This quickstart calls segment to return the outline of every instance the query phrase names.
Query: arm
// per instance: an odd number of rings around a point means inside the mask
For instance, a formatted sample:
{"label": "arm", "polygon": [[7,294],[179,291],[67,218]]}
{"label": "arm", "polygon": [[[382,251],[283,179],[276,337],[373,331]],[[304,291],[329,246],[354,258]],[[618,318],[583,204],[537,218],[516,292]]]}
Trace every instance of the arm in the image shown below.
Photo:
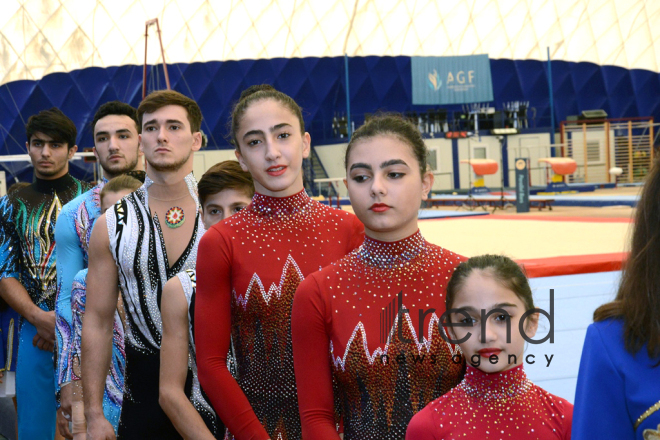
{"label": "arm", "polygon": [[85,310],[87,269],[83,269],[76,275],[72,284],[71,293],[71,303],[73,327],[73,333],[70,344],[70,354],[71,382],[70,386],[73,394],[71,401],[72,429],[74,440],[83,439],[86,437],[86,431],[87,427],[84,414],[83,395],[82,381],[80,379],[82,375],[80,370],[81,348],[82,320]]}
{"label": "arm", "polygon": [[118,270],[109,248],[109,240],[105,213],[97,221],[94,227],[90,241],[85,318],[83,323],[82,352],[82,372],[84,380],[84,410],[88,425],[88,439],[92,440],[101,439],[115,439],[114,430],[104,416],[102,405],[106,376],[110,366],[112,343],[114,313],[117,307],[118,295],[117,287],[118,283]]}
{"label": "arm", "polygon": [[412,418],[407,428],[405,440],[437,440],[436,432],[439,430],[433,419],[433,410],[431,409],[431,405],[429,405],[415,415]]}
{"label": "arm", "polygon": [[188,371],[189,333],[188,307],[180,280],[175,276],[166,283],[163,289],[161,306],[162,326],[163,331],[160,354],[159,404],[167,415],[181,436],[186,439],[214,440],[213,436],[206,426],[203,420],[186,395],[184,389]]}
{"label": "arm", "polygon": [[52,351],[55,340],[55,314],[53,311],[49,312],[44,311],[33,303],[29,295],[21,283],[16,278],[10,277],[0,279],[0,295],[9,305],[29,322],[37,328],[37,335],[33,342],[41,349],[47,351]]}
{"label": "arm", "polygon": [[295,372],[303,439],[328,440],[336,440],[340,438],[335,426],[335,410],[329,347],[330,341],[326,328],[326,305],[319,287],[314,276],[309,276],[301,283],[295,293],[292,314],[292,335]]}
{"label": "arm", "polygon": [[[57,284],[58,288],[55,306],[57,351],[56,359],[57,363],[56,380],[59,385],[64,385],[71,382],[71,354],[70,350],[73,334],[71,294],[72,285],[75,275],[84,268],[83,254],[78,237],[74,229],[72,218],[73,204],[66,204],[59,216],[55,229],[57,277]],[[70,402],[65,402],[65,396],[63,392],[62,401],[62,406],[70,406]]]}
{"label": "arm", "polygon": [[227,368],[227,360],[230,342],[231,320],[231,251],[216,228],[211,228],[202,238],[199,245],[197,263],[197,283],[194,328],[199,380],[217,414],[237,440],[264,440],[269,438],[240,387]]}
{"label": "arm", "polygon": [[604,342],[597,327],[592,324],[588,329],[582,353],[577,383],[575,403],[573,414],[572,436],[573,440],[604,438],[610,438],[620,440],[633,440],[635,436],[633,424],[629,417],[626,402],[626,391],[622,376],[610,358],[607,344],[621,344],[622,340]]}
{"label": "arm", "polygon": [[13,222],[13,205],[6,195],[0,202],[0,295],[5,301],[12,308],[29,322],[36,327],[38,333],[33,342],[38,344],[39,348],[50,351],[54,343],[54,337],[55,317],[54,312],[46,312],[33,303],[27,291],[18,280],[20,273],[19,269],[21,248],[19,238]]}

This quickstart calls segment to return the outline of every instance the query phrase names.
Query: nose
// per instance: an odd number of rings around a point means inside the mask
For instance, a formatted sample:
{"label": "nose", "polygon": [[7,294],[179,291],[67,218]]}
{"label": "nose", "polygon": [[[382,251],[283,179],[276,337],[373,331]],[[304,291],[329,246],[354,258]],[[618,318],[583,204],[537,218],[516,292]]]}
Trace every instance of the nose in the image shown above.
{"label": "nose", "polygon": [[377,173],[372,179],[371,190],[372,196],[381,195],[381,196],[386,194],[387,192],[386,188],[385,179],[380,176]]}
{"label": "nose", "polygon": [[157,138],[158,142],[162,143],[163,142],[167,142],[168,140],[167,133],[167,129],[166,125],[162,125],[164,126],[161,126],[158,132],[158,136]]}
{"label": "nose", "polygon": [[118,138],[115,136],[111,136],[110,135],[108,148],[110,152],[115,152],[119,150],[118,146],[117,141],[118,143]]}
{"label": "nose", "polygon": [[277,145],[277,143],[270,140],[266,140],[265,143],[266,150],[265,155],[266,153],[266,159],[269,161],[273,161],[278,159],[281,157],[281,153]]}
{"label": "nose", "polygon": [[41,150],[41,156],[47,158],[51,156],[52,152],[52,148],[51,144],[47,143],[46,142]]}
{"label": "nose", "polygon": [[486,321],[485,323],[482,323],[482,341],[488,343],[493,342],[498,339],[497,338],[497,333],[494,331],[493,324],[490,323]]}

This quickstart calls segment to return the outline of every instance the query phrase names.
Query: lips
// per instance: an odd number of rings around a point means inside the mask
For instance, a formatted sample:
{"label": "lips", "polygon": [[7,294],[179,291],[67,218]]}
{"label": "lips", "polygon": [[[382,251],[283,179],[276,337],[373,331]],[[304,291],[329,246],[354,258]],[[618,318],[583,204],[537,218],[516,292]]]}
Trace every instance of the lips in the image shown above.
{"label": "lips", "polygon": [[391,207],[385,204],[379,203],[375,203],[377,204],[373,204],[369,209],[373,211],[374,212],[384,212],[390,209]]}
{"label": "lips", "polygon": [[37,163],[41,166],[50,166],[54,165],[54,163],[45,161],[44,161]]}
{"label": "lips", "polygon": [[478,351],[479,355],[487,358],[493,355],[499,355],[502,351],[501,349],[491,348],[486,348]]}
{"label": "lips", "polygon": [[281,175],[285,173],[287,169],[287,166],[281,165],[275,165],[277,166],[272,166],[267,169],[266,172],[271,176],[277,176]]}

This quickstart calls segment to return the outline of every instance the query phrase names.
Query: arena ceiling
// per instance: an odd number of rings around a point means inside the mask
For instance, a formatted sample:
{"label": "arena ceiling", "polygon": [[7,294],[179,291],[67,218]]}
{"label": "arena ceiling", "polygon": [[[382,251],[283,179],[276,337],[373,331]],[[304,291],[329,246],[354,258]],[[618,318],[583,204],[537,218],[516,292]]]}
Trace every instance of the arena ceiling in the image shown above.
{"label": "arena ceiling", "polygon": [[[545,60],[549,46],[553,60],[584,61],[633,69],[660,70],[660,1],[651,0],[273,0],[3,0],[0,18],[0,84],[18,80],[37,80],[47,74],[85,68],[138,64],[144,63],[145,20],[159,18],[167,63],[186,63],[222,60],[305,57],[386,55],[432,56],[478,54],[486,53],[492,58]],[[152,64],[161,62],[156,31],[151,29],[148,47],[148,62]]]}

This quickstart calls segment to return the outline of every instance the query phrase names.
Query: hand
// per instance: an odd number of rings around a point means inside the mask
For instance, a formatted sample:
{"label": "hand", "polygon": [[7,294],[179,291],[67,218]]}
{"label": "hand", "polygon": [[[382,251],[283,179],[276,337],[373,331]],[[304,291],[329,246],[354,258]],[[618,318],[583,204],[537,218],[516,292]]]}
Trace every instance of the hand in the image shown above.
{"label": "hand", "polygon": [[62,385],[60,393],[60,402],[61,406],[60,409],[64,416],[67,420],[71,421],[72,410],[73,392],[73,383],[68,383],[63,385]]}
{"label": "hand", "polygon": [[65,415],[61,409],[57,411],[57,423],[58,429],[60,434],[67,439],[72,439],[73,437],[69,429],[69,423],[71,418],[70,415]]}
{"label": "hand", "polygon": [[34,347],[35,346],[42,350],[52,352],[54,348],[54,345],[50,343],[43,339],[37,334],[38,335],[35,335],[32,342]]}
{"label": "hand", "polygon": [[3,383],[2,379],[4,375],[4,371],[0,371],[0,383]]}
{"label": "hand", "polygon": [[37,334],[43,339],[52,344],[56,343],[55,342],[55,326],[56,320],[54,311],[41,311],[41,313],[38,313],[36,317],[35,322],[33,323],[37,330]]}
{"label": "hand", "polygon": [[96,417],[87,419],[87,440],[116,440],[115,432],[112,426],[103,415],[101,415]]}

